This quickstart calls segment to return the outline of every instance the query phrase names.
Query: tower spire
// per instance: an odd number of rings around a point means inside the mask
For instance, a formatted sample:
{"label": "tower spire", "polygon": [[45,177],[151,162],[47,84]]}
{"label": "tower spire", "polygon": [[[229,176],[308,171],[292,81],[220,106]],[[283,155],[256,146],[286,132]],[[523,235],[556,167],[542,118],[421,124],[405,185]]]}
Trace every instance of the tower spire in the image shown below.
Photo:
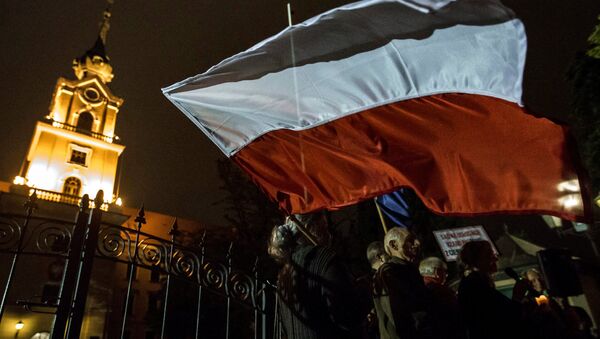
{"label": "tower spire", "polygon": [[107,6],[103,13],[103,18],[100,24],[99,34],[93,47],[84,53],[81,57],[77,58],[73,61],[73,69],[78,79],[81,79],[91,74],[99,76],[104,83],[109,83],[114,77],[110,63],[110,60],[106,54],[105,46],[106,44],[108,32],[110,28],[110,19],[112,15],[111,10],[115,0],[107,0]]}
{"label": "tower spire", "polygon": [[107,35],[110,28],[110,23],[111,13],[112,7],[114,3],[114,0],[107,0],[107,7],[103,13],[103,19],[100,26],[99,38],[101,39],[103,44],[106,45],[107,39]]}

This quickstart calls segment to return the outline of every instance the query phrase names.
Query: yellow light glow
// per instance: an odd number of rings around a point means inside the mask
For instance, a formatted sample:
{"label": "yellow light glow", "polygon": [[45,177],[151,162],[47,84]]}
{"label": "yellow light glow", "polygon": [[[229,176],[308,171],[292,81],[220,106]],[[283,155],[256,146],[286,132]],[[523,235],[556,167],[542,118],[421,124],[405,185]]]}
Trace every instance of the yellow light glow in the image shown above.
{"label": "yellow light glow", "polygon": [[17,322],[15,325],[15,329],[18,331],[24,328],[24,323],[21,321]]}
{"label": "yellow light glow", "polygon": [[597,197],[594,199],[597,206],[600,207],[600,192]]}
{"label": "yellow light glow", "polygon": [[124,146],[102,141],[93,137],[56,127],[55,128],[48,124],[42,122],[38,122],[36,129],[41,132],[45,132],[65,138],[78,142],[84,143],[91,146],[100,148],[116,152],[119,154],[121,154],[125,147]]}
{"label": "yellow light glow", "polygon": [[544,305],[548,304],[548,298],[544,295],[540,295],[539,297],[535,297],[535,302],[536,300],[537,305]]}
{"label": "yellow light glow", "polygon": [[20,176],[16,176],[13,181],[13,184],[18,185],[24,185],[26,184],[26,180],[25,178]]}
{"label": "yellow light glow", "polygon": [[579,194],[569,194],[559,199],[559,203],[565,207],[567,209],[571,209],[578,206],[582,206],[582,202],[581,198]]}
{"label": "yellow light glow", "polygon": [[118,206],[122,206],[123,203],[121,198],[120,197],[116,199],[115,204]]}
{"label": "yellow light glow", "polygon": [[559,184],[557,188],[561,192],[580,192],[580,188],[578,179],[571,179],[573,180],[564,181]]}
{"label": "yellow light glow", "polygon": [[52,168],[48,168],[45,164],[38,163],[32,164],[28,171],[27,176],[27,181],[30,186],[43,189],[50,190],[54,190],[56,185],[56,171]]}

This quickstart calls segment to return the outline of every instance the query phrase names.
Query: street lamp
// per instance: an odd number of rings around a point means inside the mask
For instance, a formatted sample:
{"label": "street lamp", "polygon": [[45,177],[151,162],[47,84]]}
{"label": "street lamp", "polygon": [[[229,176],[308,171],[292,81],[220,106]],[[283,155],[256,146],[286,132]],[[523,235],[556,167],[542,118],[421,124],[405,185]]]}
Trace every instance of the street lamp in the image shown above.
{"label": "street lamp", "polygon": [[15,324],[15,328],[18,332],[19,331],[24,328],[24,323],[21,321],[20,321]]}

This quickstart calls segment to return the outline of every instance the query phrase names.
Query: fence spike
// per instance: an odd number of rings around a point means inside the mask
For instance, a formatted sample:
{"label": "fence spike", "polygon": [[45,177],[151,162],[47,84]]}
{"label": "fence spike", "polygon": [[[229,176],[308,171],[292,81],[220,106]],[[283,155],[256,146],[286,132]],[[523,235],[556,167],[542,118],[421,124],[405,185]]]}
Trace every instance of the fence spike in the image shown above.
{"label": "fence spike", "polygon": [[231,241],[227,251],[227,258],[230,259],[231,259],[232,254],[232,250],[234,243],[235,242]]}
{"label": "fence spike", "polygon": [[32,210],[37,209],[37,202],[38,198],[37,197],[37,193],[35,189],[34,189],[32,193],[29,196],[24,206],[27,210],[29,214],[30,211],[34,211]]}
{"label": "fence spike", "polygon": [[181,233],[178,229],[178,220],[179,219],[175,218],[170,230],[169,235],[171,235],[173,239]]}
{"label": "fence spike", "polygon": [[206,233],[206,229],[204,229],[203,234],[201,238],[199,246],[204,247],[206,237],[207,231]]}
{"label": "fence spike", "polygon": [[254,265],[253,266],[252,271],[256,276],[258,272],[259,259],[259,256],[257,255],[255,259]]}
{"label": "fence spike", "polygon": [[145,213],[145,209],[143,203],[134,221],[137,223],[138,223],[138,228],[142,228],[141,227],[142,224],[146,224]]}

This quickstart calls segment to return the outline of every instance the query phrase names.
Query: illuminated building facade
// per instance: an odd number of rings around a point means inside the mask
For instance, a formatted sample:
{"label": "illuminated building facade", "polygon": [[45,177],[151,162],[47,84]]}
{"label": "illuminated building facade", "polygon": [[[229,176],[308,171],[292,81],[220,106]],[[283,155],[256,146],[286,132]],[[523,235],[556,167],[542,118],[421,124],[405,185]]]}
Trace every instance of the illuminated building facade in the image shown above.
{"label": "illuminated building facade", "polygon": [[77,203],[84,194],[95,196],[96,192],[101,189],[105,192],[106,202],[120,204],[115,187],[119,157],[126,147],[118,143],[119,138],[114,134],[118,114],[124,100],[112,94],[108,86],[114,76],[110,61],[105,51],[106,38],[109,27],[110,12],[106,10],[98,39],[92,48],[73,61],[73,68],[76,79],[59,78],[55,87],[48,115],[41,121],[37,123],[26,158],[19,174],[13,182],[18,185],[26,185],[38,190],[38,196],[43,199],[72,203]]}

